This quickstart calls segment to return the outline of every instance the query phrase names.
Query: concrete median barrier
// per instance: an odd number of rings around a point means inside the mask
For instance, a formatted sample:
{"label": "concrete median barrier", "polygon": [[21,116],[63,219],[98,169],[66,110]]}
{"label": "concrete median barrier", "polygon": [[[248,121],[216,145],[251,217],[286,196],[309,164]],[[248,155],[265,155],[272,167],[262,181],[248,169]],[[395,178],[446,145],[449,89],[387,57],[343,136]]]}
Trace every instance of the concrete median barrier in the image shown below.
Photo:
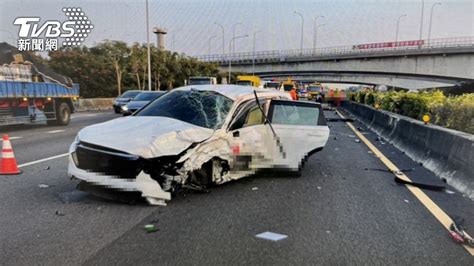
{"label": "concrete median barrier", "polygon": [[88,99],[79,99],[73,103],[76,110],[80,112],[83,111],[101,110],[105,110],[112,109],[112,106],[115,98],[92,98]]}
{"label": "concrete median barrier", "polygon": [[352,102],[346,102],[343,107],[371,129],[399,149],[405,152],[409,157],[417,162],[422,163],[424,167],[435,173],[438,177],[443,178],[451,185],[474,200],[474,135],[429,124],[427,125],[420,121],[381,110],[377,110],[372,107]]}

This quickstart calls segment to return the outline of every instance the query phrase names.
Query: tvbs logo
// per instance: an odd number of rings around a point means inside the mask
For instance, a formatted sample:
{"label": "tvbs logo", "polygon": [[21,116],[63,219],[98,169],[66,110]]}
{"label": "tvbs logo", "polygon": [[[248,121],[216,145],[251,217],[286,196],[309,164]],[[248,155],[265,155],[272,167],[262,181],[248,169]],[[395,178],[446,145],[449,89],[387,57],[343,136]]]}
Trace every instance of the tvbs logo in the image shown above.
{"label": "tvbs logo", "polygon": [[68,20],[63,22],[56,20],[48,20],[40,24],[40,17],[19,17],[15,19],[14,24],[20,27],[18,34],[19,38],[18,43],[18,50],[23,51],[52,51],[58,49],[58,39],[63,38],[62,46],[79,46],[83,43],[94,27],[81,8],[70,8],[62,8],[63,13],[67,16]]}

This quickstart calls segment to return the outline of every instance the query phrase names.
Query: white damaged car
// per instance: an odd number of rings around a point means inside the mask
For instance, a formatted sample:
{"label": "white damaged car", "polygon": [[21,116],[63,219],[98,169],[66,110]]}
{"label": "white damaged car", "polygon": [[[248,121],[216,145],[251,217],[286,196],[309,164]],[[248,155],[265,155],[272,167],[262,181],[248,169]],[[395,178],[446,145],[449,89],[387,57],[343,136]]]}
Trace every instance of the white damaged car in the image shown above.
{"label": "white damaged car", "polygon": [[70,176],[92,184],[120,190],[140,192],[150,204],[165,205],[165,201],[171,199],[171,194],[177,187],[188,187],[201,188],[213,184],[219,184],[251,175],[262,169],[279,169],[299,172],[308,156],[322,149],[328,140],[329,130],[321,106],[312,102],[292,101],[288,93],[273,90],[257,89],[247,86],[225,85],[196,85],[175,89],[162,96],[131,116],[115,119],[107,122],[86,127],[80,131],[70,149],[68,172]]}

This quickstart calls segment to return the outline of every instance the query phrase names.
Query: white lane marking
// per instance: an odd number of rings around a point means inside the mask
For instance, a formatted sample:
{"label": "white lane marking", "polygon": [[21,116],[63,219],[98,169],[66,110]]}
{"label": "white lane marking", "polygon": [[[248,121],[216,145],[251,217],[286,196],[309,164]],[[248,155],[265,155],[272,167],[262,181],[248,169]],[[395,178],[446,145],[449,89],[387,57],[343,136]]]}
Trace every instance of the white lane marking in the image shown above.
{"label": "white lane marking", "polygon": [[36,164],[47,161],[59,158],[65,157],[69,155],[69,153],[65,153],[63,154],[62,154],[46,158],[30,162],[18,165],[19,168],[27,166]]}
{"label": "white lane marking", "polygon": [[66,131],[64,130],[55,130],[51,131],[45,132],[50,134],[54,133],[58,133]]}
{"label": "white lane marking", "polygon": [[71,116],[71,119],[86,117],[93,117],[99,115],[97,114],[86,114],[82,115],[77,115]]}
{"label": "white lane marking", "polygon": [[[12,140],[24,138],[19,136],[18,136],[16,137],[9,137],[9,140]],[[0,141],[3,141],[3,139],[0,139]]]}

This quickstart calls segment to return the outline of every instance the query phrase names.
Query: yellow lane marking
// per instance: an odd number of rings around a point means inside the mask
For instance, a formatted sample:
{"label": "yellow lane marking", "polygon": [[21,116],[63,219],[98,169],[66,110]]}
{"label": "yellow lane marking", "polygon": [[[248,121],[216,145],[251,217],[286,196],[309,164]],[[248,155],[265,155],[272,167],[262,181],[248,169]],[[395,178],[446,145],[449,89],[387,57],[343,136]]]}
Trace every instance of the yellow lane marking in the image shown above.
{"label": "yellow lane marking", "polygon": [[[425,194],[422,190],[417,187],[409,185],[405,185],[409,190],[428,210],[444,227],[448,230],[453,221],[442,209]],[[392,173],[401,179],[407,181],[411,182],[410,178],[406,175],[381,152],[362,134],[349,122],[345,122],[349,127],[368,147],[385,165]],[[465,249],[469,252],[471,256],[474,256],[474,248],[470,247],[466,245],[463,245]],[[341,118],[346,118],[338,111],[336,111]]]}

